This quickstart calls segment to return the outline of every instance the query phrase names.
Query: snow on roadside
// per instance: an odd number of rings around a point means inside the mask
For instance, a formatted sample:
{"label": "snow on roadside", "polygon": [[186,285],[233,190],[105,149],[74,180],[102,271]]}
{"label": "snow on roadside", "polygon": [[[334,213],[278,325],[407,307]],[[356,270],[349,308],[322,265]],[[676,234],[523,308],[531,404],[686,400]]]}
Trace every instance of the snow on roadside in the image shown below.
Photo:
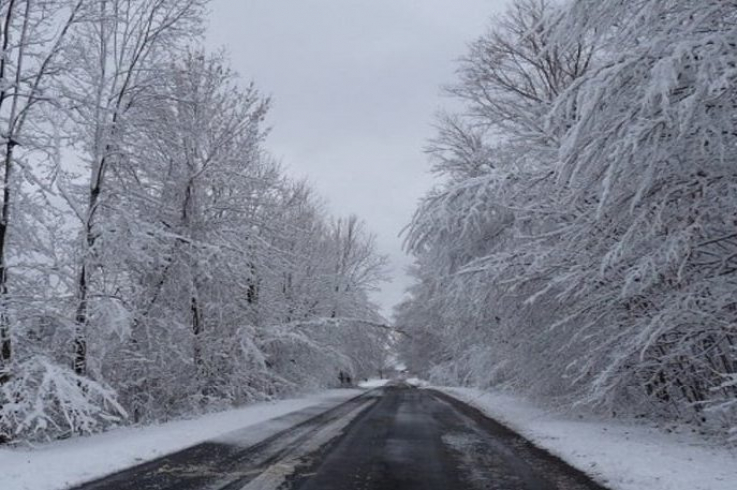
{"label": "snow on roadside", "polygon": [[205,441],[220,438],[227,441],[227,435],[238,430],[239,436],[246,427],[258,425],[249,431],[249,443],[254,444],[277,432],[302,421],[297,417],[290,421],[288,414],[307,412],[302,418],[322,412],[364,392],[360,390],[329,390],[303,398],[255,404],[243,408],[205,415],[194,419],[175,421],[159,425],[134,428],[123,428],[96,435],[45,444],[32,448],[0,448],[0,490],[58,490],[82,483]]}
{"label": "snow on roadside", "polygon": [[413,377],[406,380],[406,383],[410,385],[415,387],[422,388],[430,386],[429,383],[421,379],[416,377]]}
{"label": "snow on roadside", "polygon": [[737,453],[728,449],[711,446],[701,438],[687,434],[668,434],[651,427],[632,425],[605,420],[575,419],[541,409],[521,398],[502,393],[463,388],[434,388],[478,408],[489,416],[513,429],[533,442],[590,475],[599,482],[613,490],[737,490]]}
{"label": "snow on roadside", "polygon": [[358,386],[361,388],[369,389],[382,387],[389,383],[390,379],[383,379],[373,378],[359,383]]}

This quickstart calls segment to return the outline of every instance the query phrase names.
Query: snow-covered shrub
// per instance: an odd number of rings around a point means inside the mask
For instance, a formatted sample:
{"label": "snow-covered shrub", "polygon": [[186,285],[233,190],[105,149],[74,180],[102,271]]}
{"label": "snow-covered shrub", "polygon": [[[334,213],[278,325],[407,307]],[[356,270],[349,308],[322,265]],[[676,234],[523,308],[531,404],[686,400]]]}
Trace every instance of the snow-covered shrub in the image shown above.
{"label": "snow-covered shrub", "polygon": [[43,356],[35,356],[15,366],[9,381],[0,387],[0,433],[7,439],[50,439],[79,434],[88,434],[120,422],[127,417],[126,412],[116,399],[116,394],[110,387],[85,377],[78,376],[69,368],[64,367]]}

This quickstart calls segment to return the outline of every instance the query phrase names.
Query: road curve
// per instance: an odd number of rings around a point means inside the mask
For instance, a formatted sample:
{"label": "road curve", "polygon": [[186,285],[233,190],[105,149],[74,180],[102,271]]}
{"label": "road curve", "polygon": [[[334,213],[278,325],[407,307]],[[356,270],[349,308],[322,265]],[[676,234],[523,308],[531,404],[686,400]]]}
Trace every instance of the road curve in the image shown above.
{"label": "road curve", "polygon": [[402,386],[394,386],[370,392],[272,437],[253,447],[241,447],[232,439],[227,443],[206,443],[82,486],[76,490],[137,490],[141,489],[174,490],[487,490],[605,490],[581,473],[465,404],[437,392]]}

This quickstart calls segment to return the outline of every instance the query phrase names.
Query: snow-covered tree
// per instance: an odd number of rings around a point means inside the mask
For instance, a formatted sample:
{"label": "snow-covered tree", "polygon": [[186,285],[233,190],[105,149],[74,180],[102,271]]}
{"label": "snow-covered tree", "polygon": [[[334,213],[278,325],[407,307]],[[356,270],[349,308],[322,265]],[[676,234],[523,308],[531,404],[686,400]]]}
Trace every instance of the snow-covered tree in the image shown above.
{"label": "snow-covered tree", "polygon": [[88,190],[84,192],[84,203],[72,203],[82,222],[83,236],[76,290],[77,304],[75,319],[77,326],[73,342],[74,352],[73,366],[76,374],[87,374],[87,331],[91,314],[90,297],[96,294],[95,273],[101,266],[96,256],[100,254],[98,243],[105,234],[105,227],[97,225],[98,216],[104,212],[108,190],[108,182],[111,172],[120,171],[128,164],[125,143],[126,138],[135,138],[139,129],[127,116],[133,107],[145,101],[151,84],[155,83],[159,67],[189,39],[199,32],[205,0],[104,0],[88,4],[85,22],[80,23],[67,50],[67,61],[74,69],[72,75],[65,80],[65,94],[72,104],[71,116],[74,122],[70,129],[89,171]]}
{"label": "snow-covered tree", "polygon": [[520,1],[476,44],[461,64],[458,84],[450,90],[466,104],[462,113],[445,117],[430,148],[435,170],[447,180],[423,200],[407,235],[408,248],[418,255],[419,278],[411,300],[398,311],[399,324],[421,332],[429,328],[438,340],[426,351],[406,347],[423,367],[452,380],[480,385],[502,382],[565,404],[586,403],[616,412],[665,416],[720,425],[723,413],[734,419],[736,354],[734,333],[735,183],[735,45],[737,10],[731,2],[579,0],[554,8],[544,2]]}
{"label": "snow-covered tree", "polygon": [[0,439],[43,439],[95,431],[124,421],[147,422],[269,398],[300,390],[339,384],[340,373],[367,374],[383,364],[388,331],[368,293],[382,280],[385,260],[376,250],[375,241],[358,218],[334,219],[306,184],[289,179],[265,148],[267,100],[252,84],[243,85],[223,56],[198,50],[205,0],[35,1],[0,2],[0,42],[5,41],[0,68],[0,122],[5,174],[0,252]]}
{"label": "snow-covered tree", "polygon": [[[59,57],[69,32],[77,21],[84,4],[83,0],[46,2],[43,6],[31,1],[3,2],[0,6],[0,17],[3,26],[0,30],[0,45],[3,55],[0,61],[0,142],[2,146],[2,194],[0,198],[0,384],[9,379],[13,354],[12,338],[13,310],[16,301],[11,290],[13,261],[22,251],[14,247],[12,225],[14,220],[23,221],[26,216],[16,216],[24,210],[16,201],[25,199],[25,204],[33,206],[33,197],[27,197],[28,186],[35,187],[36,192],[44,192],[43,186],[31,177],[37,168],[47,166],[53,143],[48,131],[48,107],[57,102],[46,93],[59,71]],[[19,225],[16,235],[18,241],[30,238]]]}

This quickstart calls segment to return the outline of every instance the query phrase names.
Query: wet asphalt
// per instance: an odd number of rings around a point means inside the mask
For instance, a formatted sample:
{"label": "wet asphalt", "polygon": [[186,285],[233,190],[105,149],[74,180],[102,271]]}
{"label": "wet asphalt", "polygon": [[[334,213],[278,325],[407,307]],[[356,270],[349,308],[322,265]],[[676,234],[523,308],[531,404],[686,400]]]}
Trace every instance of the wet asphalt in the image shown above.
{"label": "wet asphalt", "polygon": [[395,387],[385,389],[385,395],[353,423],[342,437],[323,449],[313,465],[302,469],[286,488],[301,490],[436,490],[462,489],[499,490],[604,490],[586,476],[544,451],[537,448],[517,434],[484,416],[478,411],[445,395],[428,390]]}
{"label": "wet asphalt", "polygon": [[236,436],[225,442],[208,442],[79,487],[75,490],[149,490],[486,490],[605,490],[583,474],[467,405],[438,392],[404,386],[394,386],[375,390],[272,436],[254,446],[239,445]]}

